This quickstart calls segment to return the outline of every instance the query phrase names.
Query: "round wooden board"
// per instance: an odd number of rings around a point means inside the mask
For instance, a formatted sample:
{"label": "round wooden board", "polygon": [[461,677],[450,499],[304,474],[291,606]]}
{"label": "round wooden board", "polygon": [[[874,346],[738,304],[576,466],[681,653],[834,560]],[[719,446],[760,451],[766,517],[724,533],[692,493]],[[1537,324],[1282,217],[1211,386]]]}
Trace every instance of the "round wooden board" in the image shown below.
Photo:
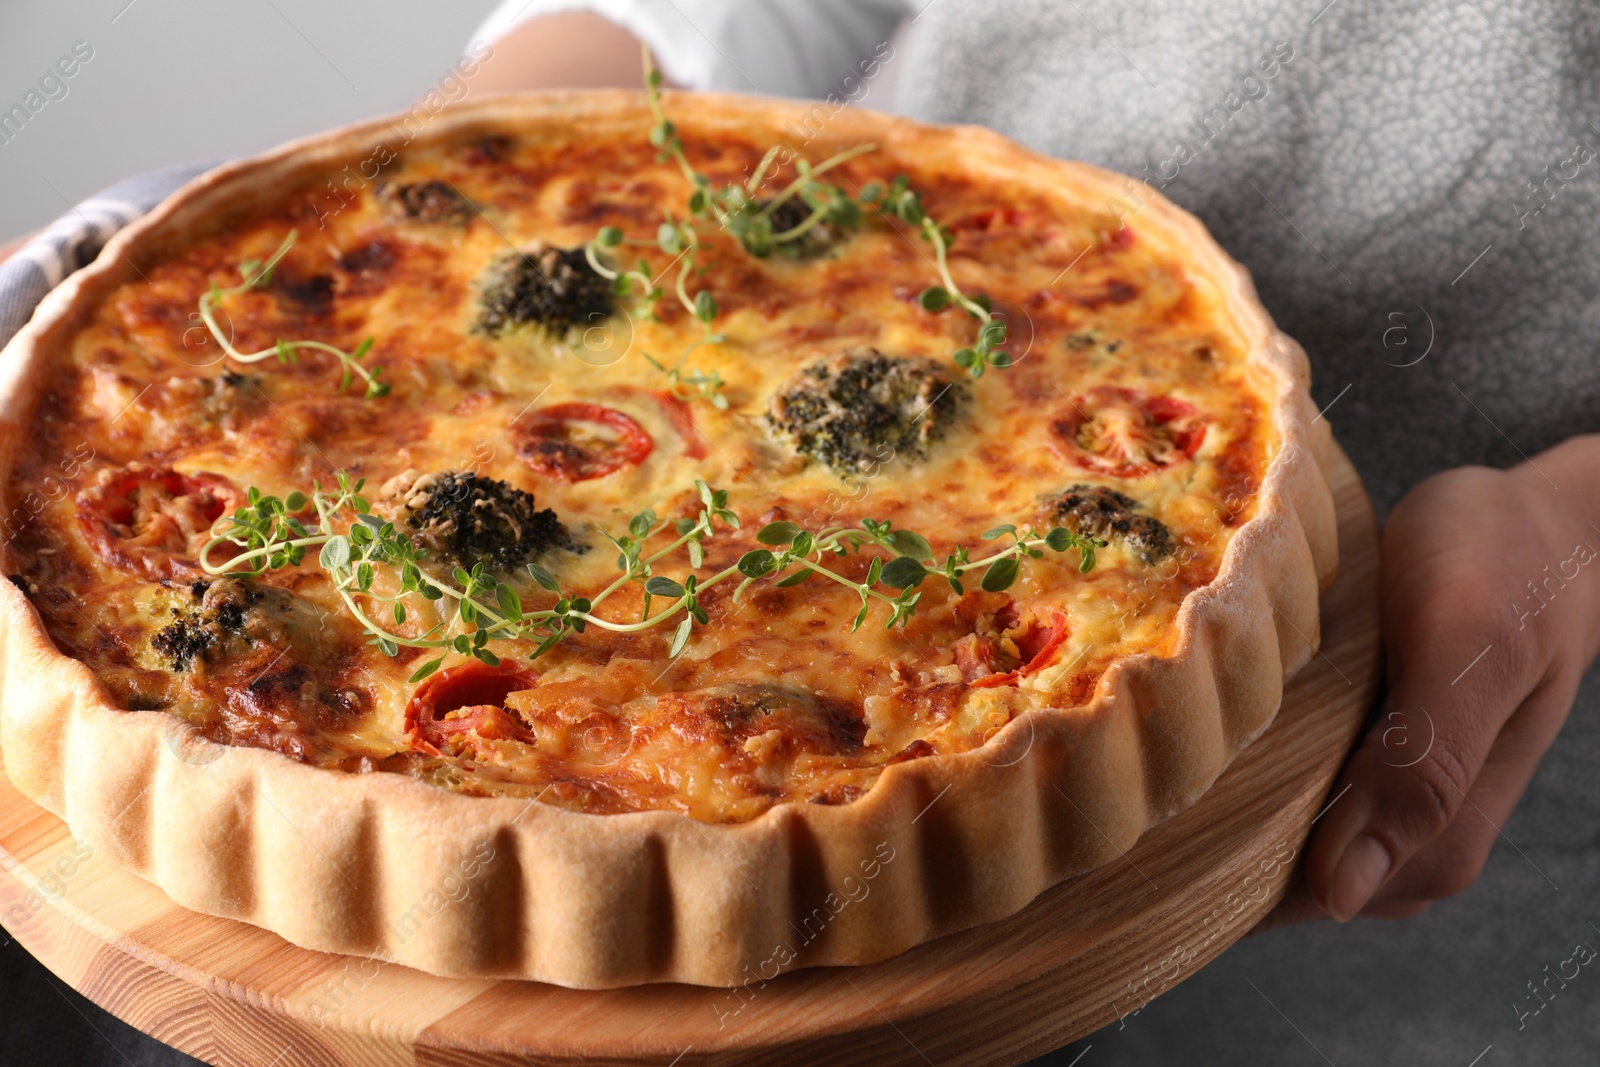
{"label": "round wooden board", "polygon": [[1380,670],[1377,606],[1378,548],[1375,515],[1348,457],[1338,451],[1334,471],[1342,573],[1323,601],[1321,649],[1287,686],[1282,709],[1269,729],[1247,748],[1197,805],[1148,832],[1122,860],[1057,885],[1012,919],[949,936],[875,966],[798,971],[736,992],[675,985],[580,992],[531,982],[443,979],[384,962],[305,951],[262,929],[181,909],[156,888],[74,842],[64,823],[0,781],[0,922],[64,981],[134,1026],[219,1067],[325,1067],[329,1065],[676,1064],[1014,1064],[1072,1040],[1138,1007],[1202,967],[1245,933],[1282,896],[1298,853],[1373,702]]}

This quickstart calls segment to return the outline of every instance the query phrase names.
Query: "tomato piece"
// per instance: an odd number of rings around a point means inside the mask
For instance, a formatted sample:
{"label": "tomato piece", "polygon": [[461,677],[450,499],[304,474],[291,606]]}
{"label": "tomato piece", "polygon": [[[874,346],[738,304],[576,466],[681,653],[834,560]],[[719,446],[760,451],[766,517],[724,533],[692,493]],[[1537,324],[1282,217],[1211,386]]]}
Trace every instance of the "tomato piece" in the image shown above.
{"label": "tomato piece", "polygon": [[152,467],[137,462],[121,468],[101,471],[94,482],[76,495],[77,517],[89,545],[102,560],[113,567],[138,571],[154,581],[197,572],[195,553],[211,535],[212,524],[242,503],[242,497],[227,478],[206,472],[187,475],[166,467]]}
{"label": "tomato piece", "polygon": [[700,433],[696,425],[691,407],[686,401],[665,391],[658,391],[653,394],[662,406],[675,431],[683,438],[685,455],[693,459],[703,459],[707,454],[704,436]]}
{"label": "tomato piece", "polygon": [[412,694],[405,711],[405,726],[418,748],[437,754],[438,745],[474,731],[485,740],[516,740],[532,744],[533,734],[526,726],[504,709],[504,702],[510,693],[533,688],[539,675],[504,664],[495,668],[474,660],[441,670],[422,682]]}
{"label": "tomato piece", "polygon": [[972,680],[997,675],[996,664],[999,658],[999,652],[995,638],[969,633],[953,646],[955,661],[965,679]]}
{"label": "tomato piece", "polygon": [[1114,249],[1124,249],[1132,246],[1135,241],[1135,235],[1131,226],[1124,222],[1117,230],[1111,232],[1103,242],[1107,247]]}
{"label": "tomato piece", "polygon": [[1072,399],[1067,410],[1051,423],[1050,429],[1063,458],[1084,468],[1116,477],[1137,477],[1190,460],[1206,438],[1207,423],[1192,403],[1169,396],[1151,396],[1117,386],[1099,386]]}
{"label": "tomato piece", "polygon": [[889,758],[885,765],[891,765],[935,755],[937,751],[931,743],[922,738],[917,738]]}
{"label": "tomato piece", "polygon": [[548,478],[569,483],[597,478],[640,463],[652,452],[655,443],[641,425],[629,415],[615,409],[588,402],[568,402],[530,411],[514,422],[513,433],[517,458],[532,470]]}
{"label": "tomato piece", "polygon": [[[985,675],[968,682],[971,687],[990,687],[1015,684],[1021,677],[1036,672],[1049,664],[1068,636],[1068,624],[1062,612],[1052,610],[1033,619],[1027,631],[1013,639],[1023,659],[1021,665],[1010,671]],[[1006,629],[1012,629],[1021,619],[1013,604],[996,614],[996,624]],[[992,665],[993,659],[992,653],[986,665]]]}
{"label": "tomato piece", "polygon": [[1003,227],[1017,227],[1025,225],[1030,221],[1030,214],[1011,206],[984,209],[956,217],[949,225],[952,231],[974,230],[993,231]]}

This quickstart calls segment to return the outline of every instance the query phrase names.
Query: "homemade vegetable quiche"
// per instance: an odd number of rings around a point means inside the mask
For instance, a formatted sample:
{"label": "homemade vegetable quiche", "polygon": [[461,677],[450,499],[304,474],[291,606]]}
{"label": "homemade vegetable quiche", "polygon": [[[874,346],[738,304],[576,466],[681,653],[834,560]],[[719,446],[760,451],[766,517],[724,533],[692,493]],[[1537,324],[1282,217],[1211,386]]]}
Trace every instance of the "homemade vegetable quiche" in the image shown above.
{"label": "homemade vegetable quiche", "polygon": [[5,568],[0,720],[6,769],[19,787],[185,906],[261,924],[306,947],[389,958],[441,974],[521,976],[586,987],[664,980],[726,985],[750,980],[759,967],[871,962],[947,932],[1014,913],[1051,883],[1114,858],[1154,822],[1192,803],[1276,712],[1284,677],[1310,655],[1336,557],[1325,426],[1313,418],[1304,356],[1259,307],[1247,278],[1192,219],[1137,182],[1032,154],[993,134],[844,111],[820,125],[800,105],[723,96],[594,92],[505,97],[443,113],[418,132],[375,121],[212,171],[125,232],[50,297],[3,355]]}

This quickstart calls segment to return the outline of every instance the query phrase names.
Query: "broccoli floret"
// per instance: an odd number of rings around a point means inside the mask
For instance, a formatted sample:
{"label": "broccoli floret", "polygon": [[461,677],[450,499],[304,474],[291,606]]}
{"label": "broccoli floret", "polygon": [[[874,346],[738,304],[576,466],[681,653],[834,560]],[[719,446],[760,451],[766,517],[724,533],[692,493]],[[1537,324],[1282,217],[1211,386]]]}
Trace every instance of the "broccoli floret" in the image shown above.
{"label": "broccoli floret", "polygon": [[774,396],[769,407],[768,424],[798,452],[820,461],[841,475],[864,472],[897,456],[917,458],[945,431],[963,396],[940,362],[921,357],[892,357],[869,347],[845,352],[800,369]]}
{"label": "broccoli floret", "polygon": [[384,488],[403,505],[405,525],[415,532],[415,541],[432,553],[443,556],[468,569],[480,563],[492,568],[507,569],[521,566],[553,547],[572,548],[569,534],[552,509],[539,509],[532,494],[501,481],[468,472],[448,471],[415,476],[410,472]]}
{"label": "broccoli floret", "polygon": [[198,581],[188,588],[195,605],[185,612],[173,607],[174,621],[155,633],[150,644],[167,661],[170,671],[181,672],[190,670],[196,660],[205,660],[230,638],[246,638],[246,613],[264,598],[263,591],[247,582],[235,578],[212,582]]}
{"label": "broccoli floret", "polygon": [[214,642],[214,636],[204,624],[194,616],[184,616],[156,633],[152,639],[152,647],[166,659],[170,670],[177,672],[188,671],[196,658],[203,659]]}
{"label": "broccoli floret", "polygon": [[575,328],[592,326],[615,312],[610,283],[591,268],[582,246],[570,249],[540,248],[504,257],[495,267],[482,293],[479,328],[494,336],[518,326],[536,327],[558,336]]}
{"label": "broccoli floret", "polygon": [[746,207],[743,242],[747,250],[762,259],[774,251],[793,259],[808,259],[827,251],[843,236],[843,230],[824,217],[813,224],[798,237],[776,243],[773,238],[801,226],[811,215],[814,208],[799,196],[794,196],[780,204],[763,221],[759,217],[771,200],[754,200]]}
{"label": "broccoli floret", "polygon": [[461,223],[470,218],[473,210],[469,202],[449,183],[438,179],[400,185],[384,184],[379,187],[377,195],[392,211],[406,218],[427,223]]}
{"label": "broccoli floret", "polygon": [[1109,487],[1075,483],[1048,507],[1055,521],[1079,533],[1091,536],[1120,538],[1144,562],[1148,564],[1173,554],[1175,544],[1169,529],[1153,516],[1137,514],[1140,504],[1134,499]]}

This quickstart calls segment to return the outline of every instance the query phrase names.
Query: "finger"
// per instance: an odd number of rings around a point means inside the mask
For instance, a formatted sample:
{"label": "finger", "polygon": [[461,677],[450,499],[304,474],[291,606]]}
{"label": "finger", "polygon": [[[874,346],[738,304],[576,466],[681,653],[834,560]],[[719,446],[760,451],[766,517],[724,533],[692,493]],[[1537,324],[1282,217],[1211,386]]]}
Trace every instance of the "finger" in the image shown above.
{"label": "finger", "polygon": [[1373,909],[1382,905],[1417,905],[1452,896],[1474,883],[1495,844],[1503,837],[1502,827],[1519,802],[1545,753],[1559,731],[1580,679],[1572,672],[1562,671],[1537,687],[1503,727],[1453,822],[1444,832],[1422,847],[1374,896],[1362,916],[1377,917]]}
{"label": "finger", "polygon": [[[1461,809],[1446,831],[1422,847],[1371,899],[1359,914],[1365,918],[1405,919],[1421,913],[1435,901],[1457,894],[1475,881],[1505,822],[1516,805],[1561,726],[1561,710],[1571,703],[1578,681],[1564,673],[1537,688],[1510,718],[1495,741]],[[1328,912],[1309,889],[1303,868],[1297,870],[1280,902],[1246,934],[1247,938],[1288,925],[1329,918]],[[1384,746],[1391,754],[1404,750],[1390,724]],[[1396,762],[1408,762],[1415,754],[1408,753]]]}
{"label": "finger", "polygon": [[[1539,680],[1534,647],[1508,638],[1500,600],[1471,589],[1455,589],[1447,597],[1430,588],[1414,589],[1415,594],[1386,614],[1400,671],[1386,707],[1347,766],[1337,790],[1349,785],[1348,793],[1331,808],[1316,831],[1305,863],[1311,892],[1333,918],[1343,921],[1360,912],[1378,891],[1417,851],[1444,832],[1452,823],[1503,726]],[[1487,606],[1461,611],[1460,604]]]}

